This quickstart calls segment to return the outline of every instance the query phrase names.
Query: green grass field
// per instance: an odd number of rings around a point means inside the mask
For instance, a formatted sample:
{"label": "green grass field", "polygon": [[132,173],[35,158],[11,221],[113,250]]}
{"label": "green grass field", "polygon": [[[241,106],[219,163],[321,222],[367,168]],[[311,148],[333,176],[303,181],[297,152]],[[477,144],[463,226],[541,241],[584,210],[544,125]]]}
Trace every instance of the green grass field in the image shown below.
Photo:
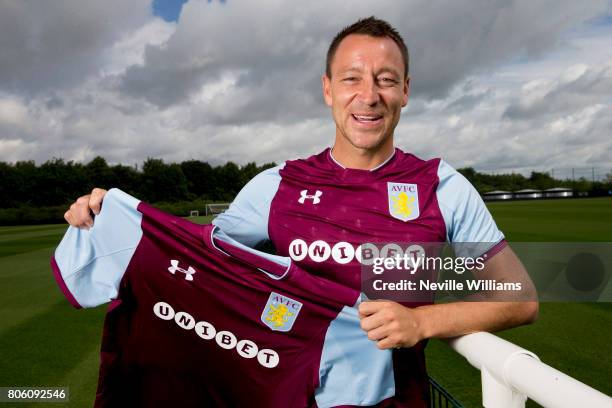
{"label": "green grass field", "polygon": [[[74,310],[62,296],[53,279],[49,265],[49,258],[65,230],[64,224],[20,227],[0,227],[0,386],[69,386],[71,407],[91,406],[94,399],[98,373],[99,343],[105,307],[86,310]],[[557,303],[541,305],[540,318],[534,325],[506,331],[501,336],[534,352],[545,362],[608,394],[612,394],[612,304],[579,304]],[[490,208],[498,224],[510,241],[612,241],[612,199],[583,199],[497,203],[491,204]],[[430,373],[467,407],[480,407],[480,373],[442,342],[435,340],[428,345],[427,354]],[[56,406],[60,404],[46,403],[42,404],[20,403],[17,407]],[[0,403],[0,408],[9,407],[9,403]],[[198,222],[209,221],[202,216]]]}

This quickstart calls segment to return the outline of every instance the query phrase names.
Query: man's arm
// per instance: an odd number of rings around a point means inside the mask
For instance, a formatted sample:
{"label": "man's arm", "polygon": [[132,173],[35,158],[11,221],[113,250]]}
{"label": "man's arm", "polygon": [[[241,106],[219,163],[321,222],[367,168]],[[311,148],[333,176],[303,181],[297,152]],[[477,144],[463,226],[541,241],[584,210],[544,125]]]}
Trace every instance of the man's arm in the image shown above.
{"label": "man's arm", "polygon": [[[421,340],[429,338],[445,338],[458,336],[480,331],[494,332],[533,322],[537,318],[538,306],[536,291],[525,269],[510,247],[507,246],[486,262],[484,268],[475,274],[477,279],[494,279],[500,282],[520,282],[522,286],[520,297],[521,301],[506,301],[509,295],[479,294],[470,301],[441,304],[428,305],[411,309],[391,301],[383,301],[365,302],[360,305],[361,326],[371,340],[377,341],[378,347],[382,349],[397,347],[411,347]],[[501,301],[495,301],[496,297],[505,299]]]}
{"label": "man's arm", "polygon": [[[532,322],[537,318],[538,304],[535,289],[524,267],[508,245],[487,260],[483,269],[473,271],[476,279],[493,279],[499,282],[521,282],[522,289],[515,298],[501,292],[481,293],[471,296],[471,301],[429,305],[411,309],[391,301],[366,302],[361,305],[362,328],[367,331],[370,338],[377,341],[380,348],[401,347],[409,347],[424,339],[434,337],[453,337],[479,331],[497,331]],[[437,190],[437,200],[445,223],[448,242],[453,243],[462,255],[470,256],[472,244],[478,252],[490,245],[489,249],[505,244],[504,236],[499,230],[479,194],[466,178],[441,159],[438,170],[439,183]],[[507,301],[515,299],[520,301]]]}

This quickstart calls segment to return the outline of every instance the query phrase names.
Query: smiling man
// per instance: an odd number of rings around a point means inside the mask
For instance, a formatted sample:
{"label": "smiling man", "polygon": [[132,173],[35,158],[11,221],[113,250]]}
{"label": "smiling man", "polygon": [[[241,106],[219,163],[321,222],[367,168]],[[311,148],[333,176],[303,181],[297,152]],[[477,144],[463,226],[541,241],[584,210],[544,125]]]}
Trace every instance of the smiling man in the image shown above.
{"label": "smiling man", "polygon": [[[532,292],[533,288],[524,268],[505,241],[477,192],[464,177],[441,159],[423,160],[394,147],[393,137],[402,109],[408,103],[409,87],[408,51],[399,33],[384,21],[371,17],[359,21],[338,33],[329,47],[326,68],[322,81],[324,100],[330,108],[337,127],[333,147],[307,159],[290,161],[259,174],[246,185],[226,212],[212,222],[234,239],[252,247],[270,240],[279,255],[287,256],[309,272],[355,289],[361,289],[361,261],[364,243],[449,242],[479,243],[487,260],[480,275],[491,279],[522,281],[526,292]],[[407,302],[379,301],[363,302],[360,306],[361,327],[380,348],[393,350],[396,396],[384,402],[385,406],[419,407],[428,405],[428,386],[424,352],[426,340],[433,337],[452,337],[478,331],[495,331],[534,321],[537,314],[538,302],[458,302],[450,304],[426,304],[416,300]],[[71,225],[85,227],[93,225],[90,209],[97,215],[106,190],[95,189],[92,194],[79,198],[64,216]],[[347,372],[346,381],[359,374]]]}
{"label": "smiling man", "polygon": [[331,107],[336,127],[336,138],[332,153],[335,159],[348,168],[371,169],[393,155],[393,133],[400,119],[401,109],[408,103],[408,52],[399,35],[390,31],[394,37],[382,36],[375,37],[367,34],[352,34],[345,37],[338,36],[331,45],[328,53],[326,71],[322,78],[325,102]]}

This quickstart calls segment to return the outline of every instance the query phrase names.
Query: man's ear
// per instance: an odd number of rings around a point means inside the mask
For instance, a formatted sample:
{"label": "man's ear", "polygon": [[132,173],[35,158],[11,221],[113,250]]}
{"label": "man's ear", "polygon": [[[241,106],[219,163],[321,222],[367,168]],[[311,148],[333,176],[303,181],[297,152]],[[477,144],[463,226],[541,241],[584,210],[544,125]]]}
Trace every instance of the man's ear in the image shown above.
{"label": "man's ear", "polygon": [[402,107],[404,107],[407,105],[409,96],[409,92],[410,88],[409,87],[410,77],[408,76],[405,81],[404,84],[403,94]]}
{"label": "man's ear", "polygon": [[328,74],[323,74],[322,77],[322,86],[323,96],[326,104],[331,107],[332,105],[331,84],[331,79],[326,75]]}

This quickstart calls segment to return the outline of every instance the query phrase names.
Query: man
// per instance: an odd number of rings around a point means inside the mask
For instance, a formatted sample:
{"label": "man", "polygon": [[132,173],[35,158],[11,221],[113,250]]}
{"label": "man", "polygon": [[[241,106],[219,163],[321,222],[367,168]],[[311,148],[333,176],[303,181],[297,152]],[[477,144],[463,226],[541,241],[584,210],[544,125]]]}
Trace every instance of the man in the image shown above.
{"label": "man", "polygon": [[[368,242],[467,242],[486,243],[485,268],[476,276],[502,281],[511,279],[522,281],[528,292],[533,290],[522,264],[508,246],[476,191],[459,173],[439,159],[424,161],[394,148],[393,134],[409,96],[408,51],[399,33],[386,22],[370,16],[338,32],[329,48],[325,73],[322,77],[323,95],[336,123],[336,133],[333,148],[304,160],[291,161],[259,174],[244,187],[227,212],[217,217],[214,222],[231,237],[251,247],[270,239],[280,255],[288,256],[307,270],[354,288],[360,288],[359,245]],[[391,403],[395,406],[427,406],[427,386],[424,353],[425,339],[452,337],[479,331],[495,331],[534,321],[537,314],[538,302],[459,302],[447,304],[398,303],[391,301],[373,301],[360,304],[361,327],[381,349],[394,348],[396,395]],[[95,188],[91,194],[79,198],[64,215],[72,226],[90,227],[94,224],[90,212],[99,213],[105,190]],[[405,191],[403,206],[398,208],[394,188]]]}

